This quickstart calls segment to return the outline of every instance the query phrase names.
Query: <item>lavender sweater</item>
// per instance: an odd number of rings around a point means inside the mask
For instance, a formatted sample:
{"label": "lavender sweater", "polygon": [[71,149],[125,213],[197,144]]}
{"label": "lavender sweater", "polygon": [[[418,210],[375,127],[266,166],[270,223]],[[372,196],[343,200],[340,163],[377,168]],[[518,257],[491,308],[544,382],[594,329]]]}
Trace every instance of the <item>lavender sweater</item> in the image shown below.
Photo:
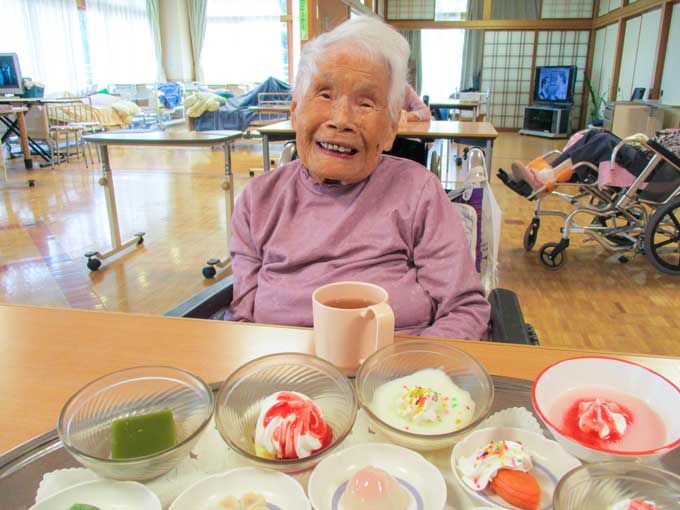
{"label": "lavender sweater", "polygon": [[473,263],[460,221],[436,177],[418,163],[383,155],[374,172],[364,182],[348,185],[315,183],[299,159],[253,179],[239,197],[234,210],[231,249],[235,285],[230,319],[262,323],[301,326],[313,326],[311,293],[320,286],[337,281],[356,280],[374,283],[386,289],[395,314],[396,328],[400,333],[445,338],[478,339],[485,337],[490,310]]}

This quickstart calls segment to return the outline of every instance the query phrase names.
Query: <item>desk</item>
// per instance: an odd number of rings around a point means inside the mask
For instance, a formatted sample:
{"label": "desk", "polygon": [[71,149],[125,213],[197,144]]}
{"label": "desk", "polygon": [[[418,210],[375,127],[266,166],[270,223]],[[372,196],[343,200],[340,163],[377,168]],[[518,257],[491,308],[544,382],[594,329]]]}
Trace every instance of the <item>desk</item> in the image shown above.
{"label": "desk", "polygon": [[[284,351],[310,353],[312,349],[312,329],[285,327],[230,322],[26,306],[0,305],[0,388],[3,396],[0,400],[0,454],[31,438],[54,428],[60,411],[67,398],[90,381],[107,373],[135,365],[156,364],[177,366],[192,371],[207,382],[222,381],[239,366],[259,356]],[[567,358],[594,353],[584,351],[483,342],[450,340],[450,344],[466,351],[478,359],[491,374],[532,380],[548,365]],[[617,357],[643,364],[663,374],[676,384],[680,384],[680,359],[638,355],[612,354]]]}
{"label": "desk", "polygon": [[444,108],[462,111],[467,110],[473,112],[473,121],[476,122],[478,117],[480,105],[480,101],[471,101],[456,99],[445,99],[441,100],[429,100],[429,106],[431,110],[440,108]]}
{"label": "desk", "polygon": [[[24,126],[24,133],[25,131],[25,126],[24,115],[29,109],[25,107],[12,107],[8,109],[0,109],[0,117],[3,123],[6,123],[4,116],[16,115],[18,121],[20,116],[22,121],[18,124]],[[2,144],[0,144],[0,174],[2,177],[3,182],[8,183],[7,171],[3,154],[1,153],[2,149]],[[27,183],[29,187],[33,187],[35,183],[35,179],[28,179]]]}
{"label": "desk", "polygon": [[0,97],[0,105],[8,104],[20,110],[16,112],[16,121],[12,122],[0,115],[0,119],[8,129],[6,133],[2,136],[2,142],[3,144],[12,132],[19,136],[21,146],[24,159],[25,168],[29,169],[33,168],[33,164],[30,149],[30,143],[26,127],[24,113],[34,104],[38,103],[41,100],[37,98],[14,98]]}
{"label": "desk", "polygon": [[[486,144],[486,159],[489,166],[491,166],[493,145],[498,133],[491,124],[486,122],[434,121],[427,122],[411,122],[399,127],[398,137],[411,138],[417,138],[424,142],[428,142],[438,139],[452,140],[465,138],[477,140]],[[269,142],[295,139],[295,132],[289,120],[261,127],[259,131],[262,135],[264,171],[270,171],[269,154]]]}
{"label": "desk", "polygon": [[[101,265],[101,260],[110,257],[132,245],[141,246],[145,233],[139,232],[125,242],[121,242],[114,191],[114,185],[111,173],[108,146],[168,146],[203,147],[222,146],[224,151],[225,177],[221,187],[227,192],[226,200],[227,228],[227,247],[231,236],[231,217],[234,200],[233,176],[231,170],[231,142],[243,134],[239,131],[188,132],[184,131],[114,131],[83,136],[84,140],[97,145],[100,151],[102,175],[98,183],[105,187],[105,194],[112,249],[106,252],[92,251],[85,254],[88,260],[87,265],[90,270],[97,270]],[[213,278],[216,273],[215,267],[229,268],[231,258],[227,255],[220,259],[210,258],[203,270],[203,275],[207,278]]]}

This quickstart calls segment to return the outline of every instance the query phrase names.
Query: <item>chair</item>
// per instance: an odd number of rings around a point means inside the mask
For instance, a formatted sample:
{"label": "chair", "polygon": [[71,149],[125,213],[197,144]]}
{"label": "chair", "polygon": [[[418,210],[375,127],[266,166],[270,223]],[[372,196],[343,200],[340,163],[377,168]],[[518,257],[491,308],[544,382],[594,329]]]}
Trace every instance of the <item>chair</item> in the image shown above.
{"label": "chair", "polygon": [[[510,290],[497,288],[489,291],[487,298],[491,307],[490,332],[490,338],[496,342],[538,345],[538,339],[531,325],[525,323],[517,295]],[[166,316],[207,319],[221,319],[224,311],[228,306],[233,298],[233,276],[230,275],[201,291],[165,313]],[[471,206],[463,204],[455,204],[464,226],[467,241],[473,254],[476,248],[477,214]],[[294,158],[294,142],[288,142],[285,147],[279,162],[279,166],[286,163]]]}
{"label": "chair", "polygon": [[62,162],[62,147],[60,139],[64,137],[66,142],[65,159],[69,162],[71,154],[70,138],[73,134],[77,157],[81,152],[87,168],[88,166],[88,153],[91,161],[93,161],[91,147],[83,141],[83,135],[103,131],[104,129],[96,111],[91,105],[85,103],[80,99],[73,99],[44,103],[49,132],[50,150],[53,162],[55,152],[58,162]]}

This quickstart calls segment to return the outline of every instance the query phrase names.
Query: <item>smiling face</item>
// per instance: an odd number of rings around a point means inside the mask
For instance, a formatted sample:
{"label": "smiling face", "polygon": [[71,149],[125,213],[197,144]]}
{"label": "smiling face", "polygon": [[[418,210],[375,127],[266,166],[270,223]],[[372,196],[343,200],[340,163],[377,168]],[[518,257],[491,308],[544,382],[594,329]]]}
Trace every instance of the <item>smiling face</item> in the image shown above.
{"label": "smiling face", "polygon": [[374,170],[383,151],[390,149],[397,133],[398,122],[390,119],[388,104],[388,95],[390,79],[388,66],[361,50],[336,47],[331,49],[318,63],[316,73],[303,97],[294,99],[291,104],[291,121],[296,133],[297,153],[314,180],[318,181],[333,180],[345,183],[355,183],[367,178]]}

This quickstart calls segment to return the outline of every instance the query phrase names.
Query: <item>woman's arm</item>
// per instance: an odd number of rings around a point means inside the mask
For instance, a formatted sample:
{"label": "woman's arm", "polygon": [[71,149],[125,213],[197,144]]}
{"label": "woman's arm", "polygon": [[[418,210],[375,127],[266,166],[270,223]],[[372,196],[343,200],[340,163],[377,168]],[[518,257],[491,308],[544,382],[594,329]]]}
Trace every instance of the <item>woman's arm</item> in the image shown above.
{"label": "woman's arm", "polygon": [[435,305],[434,324],[418,333],[423,336],[464,339],[486,339],[491,306],[487,301],[470,253],[470,247],[466,239],[461,221],[457,212],[434,175],[424,186],[416,212],[413,228],[413,256],[419,284],[429,293]]}
{"label": "woman's arm", "polygon": [[429,121],[431,118],[431,113],[430,109],[421,99],[415,90],[411,85],[407,85],[404,101],[404,108],[407,112],[407,121]]}
{"label": "woman's arm", "polygon": [[255,245],[251,231],[250,217],[251,207],[251,195],[247,187],[237,201],[234,208],[232,222],[232,233],[231,246],[232,268],[234,279],[234,286],[233,299],[229,309],[231,316],[229,320],[254,322],[254,313],[255,297],[257,289],[258,273],[261,266],[261,256]]}

